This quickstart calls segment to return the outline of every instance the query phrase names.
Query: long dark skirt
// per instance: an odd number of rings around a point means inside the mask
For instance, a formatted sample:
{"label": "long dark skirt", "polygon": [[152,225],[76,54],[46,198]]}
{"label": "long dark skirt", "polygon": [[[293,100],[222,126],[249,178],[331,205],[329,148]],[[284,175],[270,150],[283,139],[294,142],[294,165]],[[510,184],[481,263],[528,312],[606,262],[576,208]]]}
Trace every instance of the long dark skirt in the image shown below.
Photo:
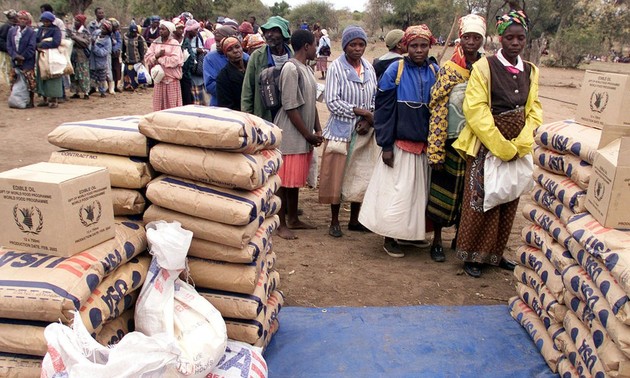
{"label": "long dark skirt", "polygon": [[466,161],[453,149],[452,145],[455,139],[446,140],[446,156],[443,170],[438,171],[434,170],[431,173],[431,180],[428,204],[427,207],[427,216],[436,226],[449,227],[457,223],[460,215],[464,184]]}
{"label": "long dark skirt", "polygon": [[194,104],[194,100],[192,90],[193,84],[191,79],[189,78],[183,78],[183,76],[181,80],[180,78],[180,82],[182,97],[182,101],[183,105],[187,105]]}

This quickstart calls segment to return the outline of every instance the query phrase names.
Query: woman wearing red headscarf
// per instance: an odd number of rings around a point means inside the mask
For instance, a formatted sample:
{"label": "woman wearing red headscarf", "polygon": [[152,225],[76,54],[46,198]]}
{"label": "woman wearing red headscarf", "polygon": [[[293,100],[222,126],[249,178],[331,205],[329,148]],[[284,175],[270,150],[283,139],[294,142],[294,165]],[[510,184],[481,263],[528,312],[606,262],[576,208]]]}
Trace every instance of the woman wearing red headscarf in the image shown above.
{"label": "woman wearing red headscarf", "polygon": [[223,53],[228,59],[228,63],[219,73],[216,80],[218,106],[240,111],[242,87],[245,73],[248,62],[243,59],[244,55],[240,41],[235,37],[227,37],[222,40],[221,45],[221,49]]}
{"label": "woman wearing red headscarf", "polygon": [[82,14],[77,14],[74,18],[74,27],[68,36],[73,40],[74,45],[71,57],[71,61],[73,66],[74,72],[71,76],[72,86],[75,94],[70,97],[78,100],[83,94],[83,99],[89,99],[90,82],[89,61],[91,52],[90,48],[91,37],[89,31],[85,26],[86,20],[86,16]]}

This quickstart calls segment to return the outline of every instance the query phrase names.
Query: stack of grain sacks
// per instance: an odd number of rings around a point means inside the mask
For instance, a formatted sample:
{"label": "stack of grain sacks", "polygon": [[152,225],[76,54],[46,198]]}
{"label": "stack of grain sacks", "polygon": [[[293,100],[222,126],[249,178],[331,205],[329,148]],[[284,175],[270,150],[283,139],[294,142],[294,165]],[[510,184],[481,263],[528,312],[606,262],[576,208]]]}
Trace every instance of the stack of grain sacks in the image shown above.
{"label": "stack of grain sacks", "polygon": [[101,344],[106,345],[116,342],[126,333],[133,330],[133,307],[148,271],[150,260],[146,253],[147,242],[143,225],[138,222],[115,218],[115,237],[77,254],[65,257],[0,248],[0,342],[0,377],[39,377],[42,359],[48,349],[43,330],[49,323],[60,321],[70,325],[74,317],[74,311],[78,311],[86,327]]}
{"label": "stack of grain sacks", "polygon": [[281,154],[277,147],[281,144],[280,128],[255,116],[222,108],[190,105],[147,114],[140,120],[140,133],[161,142],[150,149],[150,163],[155,170],[164,174],[147,185],[147,198],[153,203],[144,214],[144,222],[160,220],[180,222],[184,228],[193,231],[194,237],[189,252],[190,279],[200,294],[212,303],[221,313],[226,322],[229,338],[265,348],[278,328],[277,316],[283,302],[283,296],[277,289],[280,275],[273,268],[276,257],[272,249],[272,234],[278,225],[279,198],[274,194],[281,184],[277,172],[282,161]]}
{"label": "stack of grain sacks", "polygon": [[107,167],[110,173],[114,211],[115,216],[142,215],[146,206],[144,191],[145,186],[155,175],[148,162],[149,145],[146,137],[139,132],[138,128],[139,116],[121,116],[111,118],[63,123],[53,130],[48,136],[48,141],[55,146],[68,149],[52,153],[49,161],[58,163]]}
{"label": "stack of grain sacks", "polygon": [[509,304],[512,315],[529,333],[552,370],[564,376],[630,376],[630,282],[628,278],[630,258],[620,252],[630,252],[630,233],[603,228],[587,211],[585,204],[593,163],[602,134],[601,130],[581,125],[570,119],[543,125],[536,131],[534,157],[535,167],[533,176],[537,185],[530,194],[535,204],[524,205],[523,214],[531,223],[522,230],[523,245],[516,251],[520,265],[515,270],[518,296],[511,299]]}

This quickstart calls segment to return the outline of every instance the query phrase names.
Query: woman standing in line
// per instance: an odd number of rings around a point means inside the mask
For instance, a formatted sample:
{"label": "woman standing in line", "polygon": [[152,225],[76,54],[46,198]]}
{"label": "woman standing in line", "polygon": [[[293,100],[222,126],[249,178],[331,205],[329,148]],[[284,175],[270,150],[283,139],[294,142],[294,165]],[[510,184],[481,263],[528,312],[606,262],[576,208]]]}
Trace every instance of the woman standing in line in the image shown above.
{"label": "woman standing in line", "polygon": [[112,47],[112,43],[111,34],[113,29],[110,21],[104,20],[101,23],[101,30],[99,35],[92,43],[90,59],[90,74],[93,80],[96,84],[100,93],[100,97],[106,97],[106,94],[108,86],[108,70],[110,67],[110,63]]}
{"label": "woman standing in line", "polygon": [[457,239],[457,257],[464,261],[464,272],[473,277],[481,277],[483,264],[495,265],[505,269],[514,269],[514,264],[504,259],[503,255],[511,230],[518,204],[518,199],[495,207],[485,212],[483,208],[484,192],[484,161],[489,152],[503,161],[510,161],[522,158],[531,153],[534,145],[534,131],[542,122],[542,108],[538,96],[538,68],[531,63],[523,61],[520,55],[526,44],[529,21],[524,12],[512,10],[507,14],[497,18],[497,28],[502,48],[493,56],[481,59],[474,65],[466,91],[463,105],[466,125],[453,145],[466,159],[466,168],[461,217]]}
{"label": "woman standing in line", "polygon": [[89,63],[91,52],[91,36],[85,25],[87,19],[85,15],[81,14],[77,14],[74,18],[74,23],[72,31],[68,32],[68,36],[74,43],[71,58],[73,66],[74,72],[71,76],[71,82],[74,93],[71,98],[76,99],[81,98],[81,93],[84,99],[89,99],[90,81]]}
{"label": "woman standing in line", "polygon": [[429,127],[429,107],[431,88],[435,82],[435,77],[438,67],[436,60],[429,56],[430,47],[436,41],[429,28],[425,24],[408,27],[404,33],[402,43],[408,53],[407,57],[391,64],[384,73],[379,82],[374,119],[374,126],[377,144],[381,147],[381,162],[376,163],[364,198],[365,204],[358,220],[372,231],[385,237],[383,247],[386,253],[392,257],[404,257],[404,253],[398,244],[422,245],[425,238],[425,214],[429,181],[429,169],[426,154],[426,146]]}
{"label": "woman standing in line", "polygon": [[473,63],[481,58],[480,50],[484,41],[486,30],[486,23],[483,17],[471,14],[459,19],[459,34],[460,42],[455,47],[453,55],[438,72],[436,83],[432,88],[430,107],[431,113],[428,142],[428,159],[432,169],[427,216],[433,222],[434,228],[434,236],[430,251],[432,259],[437,262],[446,261],[442,243],[442,228],[457,224],[461,207],[466,161],[451,147],[465,124],[462,110],[464,94]]}
{"label": "woman standing in line", "polygon": [[17,13],[18,26],[13,28],[9,32],[7,42],[7,50],[13,63],[13,68],[10,73],[10,81],[12,86],[16,81],[18,76],[14,69],[20,69],[25,78],[29,93],[30,101],[26,108],[34,108],[34,95],[37,87],[35,71],[36,57],[36,33],[31,27],[32,19],[30,14],[26,11],[22,10]]}
{"label": "woman standing in line", "polygon": [[221,49],[223,53],[228,59],[228,63],[219,73],[216,80],[216,86],[218,106],[240,111],[241,109],[241,97],[242,89],[247,63],[244,59],[244,55],[240,40],[235,37],[226,37],[221,42]]}
{"label": "woman standing in line", "polygon": [[[329,228],[329,235],[336,237],[343,236],[339,222],[339,215],[342,188],[347,162],[347,153],[353,130],[362,135],[368,133],[373,124],[374,98],[377,87],[376,75],[372,66],[363,56],[367,45],[367,35],[361,27],[355,26],[349,26],[342,32],[342,46],[344,54],[331,63],[326,82],[325,101],[330,112],[330,116],[323,132],[324,142],[320,174],[319,201],[323,204],[331,204],[331,220]],[[361,207],[361,202],[352,202],[348,229],[352,231],[368,231],[358,220]]]}
{"label": "woman standing in line", "polygon": [[[53,24],[55,17],[53,13],[46,11],[40,17],[43,26],[38,29],[36,40],[38,51],[58,48],[61,42],[61,30]],[[43,101],[37,104],[38,107],[58,108],[58,104],[57,99],[63,97],[63,91],[62,76],[45,79],[41,79],[41,75],[38,69],[37,76],[38,92],[43,97]]]}
{"label": "woman standing in line", "polygon": [[324,80],[326,77],[327,68],[328,64],[328,59],[331,55],[331,42],[326,29],[320,29],[321,36],[319,39],[317,50],[316,70],[322,73],[320,79]]}
{"label": "woman standing in line", "polygon": [[179,44],[173,37],[176,28],[172,22],[164,21],[160,21],[159,32],[160,37],[154,40],[149,49],[145,57],[145,63],[149,71],[158,64],[164,72],[164,77],[159,83],[155,83],[154,87],[153,102],[153,110],[156,111],[182,106],[182,96],[180,84],[180,80],[182,76],[182,67],[184,63],[184,56],[181,48]]}

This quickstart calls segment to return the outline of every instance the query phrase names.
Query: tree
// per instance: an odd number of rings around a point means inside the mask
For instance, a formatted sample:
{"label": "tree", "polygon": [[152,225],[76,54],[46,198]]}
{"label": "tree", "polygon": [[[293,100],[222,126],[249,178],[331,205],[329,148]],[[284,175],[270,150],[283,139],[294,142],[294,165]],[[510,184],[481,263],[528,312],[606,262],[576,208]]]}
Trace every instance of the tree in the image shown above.
{"label": "tree", "polygon": [[255,15],[257,19],[260,19],[263,23],[271,14],[270,9],[266,6],[259,0],[250,0],[243,2],[235,2],[229,10],[227,14],[231,17],[235,19],[240,23],[242,21],[246,19],[251,15]]}
{"label": "tree", "polygon": [[320,24],[323,28],[334,29],[338,28],[339,19],[332,3],[319,0],[320,1],[311,1],[303,5],[298,6],[293,9],[288,16],[289,20],[294,27],[298,27],[304,19],[311,25],[316,22]]}
{"label": "tree", "polygon": [[290,10],[290,6],[286,1],[282,0],[281,2],[275,2],[274,5],[269,8],[269,11],[270,9],[272,15],[277,16],[285,17],[289,14]]}

